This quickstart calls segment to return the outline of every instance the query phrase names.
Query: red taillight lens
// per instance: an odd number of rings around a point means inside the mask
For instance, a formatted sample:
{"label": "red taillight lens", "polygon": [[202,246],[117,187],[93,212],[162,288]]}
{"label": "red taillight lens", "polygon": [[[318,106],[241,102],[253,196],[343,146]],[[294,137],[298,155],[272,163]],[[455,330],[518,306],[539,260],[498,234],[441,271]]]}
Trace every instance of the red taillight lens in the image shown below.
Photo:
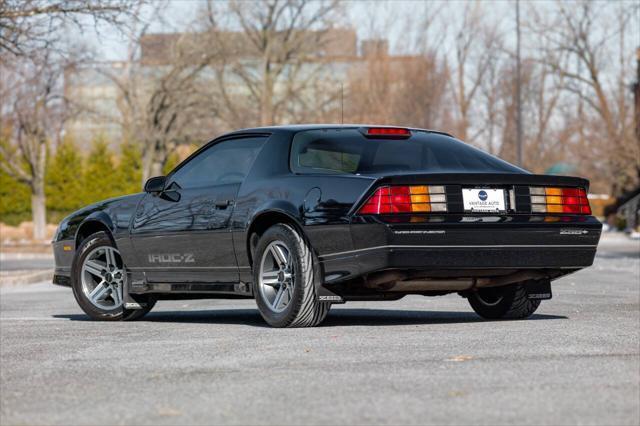
{"label": "red taillight lens", "polygon": [[530,194],[531,198],[532,212],[537,213],[562,213],[590,215],[591,211],[585,190],[581,188],[534,187],[530,187]]}
{"label": "red taillight lens", "polygon": [[411,136],[410,130],[405,128],[392,128],[383,127],[379,128],[368,128],[365,133],[369,136],[378,136],[403,137],[407,137]]}
{"label": "red taillight lens", "polygon": [[358,211],[359,214],[382,214],[405,213],[447,212],[446,197],[444,186],[428,186],[420,185],[418,186],[390,186],[378,188],[376,191]]}

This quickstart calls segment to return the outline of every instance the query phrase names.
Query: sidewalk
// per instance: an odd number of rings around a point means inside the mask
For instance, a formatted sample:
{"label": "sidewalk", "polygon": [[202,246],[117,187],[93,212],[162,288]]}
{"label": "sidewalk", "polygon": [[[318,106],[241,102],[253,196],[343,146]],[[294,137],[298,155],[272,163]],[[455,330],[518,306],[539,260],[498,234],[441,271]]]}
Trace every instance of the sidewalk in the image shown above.
{"label": "sidewalk", "polygon": [[[53,268],[47,264],[53,265],[53,254],[49,245],[10,246],[4,245],[0,249],[0,286],[12,286],[37,283],[44,281],[51,282],[53,275]],[[43,251],[47,248],[47,252]]]}
{"label": "sidewalk", "polygon": [[6,271],[0,270],[0,287],[9,286],[19,286],[21,285],[39,283],[44,281],[51,283],[53,276],[53,269],[49,269],[45,270],[30,270],[18,271],[14,270],[10,271]]}

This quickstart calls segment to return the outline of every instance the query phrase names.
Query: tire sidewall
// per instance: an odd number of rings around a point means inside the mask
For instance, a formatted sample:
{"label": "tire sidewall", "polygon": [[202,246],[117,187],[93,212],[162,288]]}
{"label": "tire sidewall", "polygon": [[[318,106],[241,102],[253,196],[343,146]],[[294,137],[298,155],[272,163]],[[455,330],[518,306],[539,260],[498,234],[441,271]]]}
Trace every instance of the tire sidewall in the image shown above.
{"label": "tire sidewall", "polygon": [[124,312],[123,307],[113,310],[106,310],[99,308],[91,303],[88,299],[83,290],[81,276],[82,266],[87,256],[95,249],[101,247],[115,247],[112,241],[105,232],[98,232],[87,237],[80,245],[73,259],[71,275],[72,287],[75,299],[83,311],[93,319],[118,321],[122,319]]}
{"label": "tire sidewall", "polygon": [[497,304],[489,304],[485,303],[480,294],[480,292],[475,292],[469,298],[469,302],[475,311],[482,316],[486,318],[495,319],[503,318],[510,308],[514,300],[516,287],[512,285],[498,288],[493,290],[501,290],[502,299]]}
{"label": "tire sidewall", "polygon": [[485,303],[480,295],[480,292],[474,292],[469,298],[469,303],[477,314],[486,319],[522,319],[530,317],[536,311],[540,304],[540,300],[529,300],[524,284],[513,284],[508,286],[500,287],[502,298],[498,303],[492,304]]}
{"label": "tire sidewall", "polygon": [[[291,228],[281,225],[275,225],[267,230],[260,239],[256,247],[253,271],[253,289],[257,305],[263,317],[271,326],[278,327],[286,327],[295,319],[301,307],[304,294],[304,290],[301,285],[303,278],[303,271],[304,265],[302,265],[300,252],[301,248],[292,234],[293,230]],[[293,298],[282,312],[276,312],[272,311],[263,298],[259,283],[260,279],[260,271],[264,253],[269,244],[275,241],[280,241],[284,243],[291,253],[294,269],[294,283]],[[306,265],[308,267],[313,267],[313,265]]]}

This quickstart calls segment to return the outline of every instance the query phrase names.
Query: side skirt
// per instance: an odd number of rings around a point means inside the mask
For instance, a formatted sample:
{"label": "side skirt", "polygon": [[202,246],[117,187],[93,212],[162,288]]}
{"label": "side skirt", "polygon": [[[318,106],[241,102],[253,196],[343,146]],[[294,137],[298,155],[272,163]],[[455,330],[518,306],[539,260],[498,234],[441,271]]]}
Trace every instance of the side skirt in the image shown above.
{"label": "side skirt", "polygon": [[253,298],[252,286],[244,282],[232,283],[196,283],[192,282],[184,283],[149,283],[144,280],[134,279],[130,275],[128,280],[125,281],[125,285],[123,291],[123,300],[127,309],[142,309],[145,305],[143,296],[152,295],[158,299],[168,300],[185,299],[224,298],[234,299],[235,298]]}
{"label": "side skirt", "polygon": [[191,282],[183,283],[154,283],[136,282],[134,281],[129,291],[133,294],[166,293],[209,293],[252,296],[252,290],[250,285],[242,282],[236,283],[195,283]]}

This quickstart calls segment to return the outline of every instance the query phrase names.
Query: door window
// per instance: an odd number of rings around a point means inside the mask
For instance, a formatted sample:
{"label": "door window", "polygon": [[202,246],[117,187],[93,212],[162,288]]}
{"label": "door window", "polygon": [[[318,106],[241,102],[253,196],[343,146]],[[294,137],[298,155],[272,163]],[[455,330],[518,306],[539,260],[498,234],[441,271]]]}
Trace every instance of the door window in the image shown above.
{"label": "door window", "polygon": [[170,180],[185,189],[228,184],[241,183],[248,173],[266,137],[256,137],[252,138],[234,139],[218,143],[205,150],[181,167],[172,175]]}

